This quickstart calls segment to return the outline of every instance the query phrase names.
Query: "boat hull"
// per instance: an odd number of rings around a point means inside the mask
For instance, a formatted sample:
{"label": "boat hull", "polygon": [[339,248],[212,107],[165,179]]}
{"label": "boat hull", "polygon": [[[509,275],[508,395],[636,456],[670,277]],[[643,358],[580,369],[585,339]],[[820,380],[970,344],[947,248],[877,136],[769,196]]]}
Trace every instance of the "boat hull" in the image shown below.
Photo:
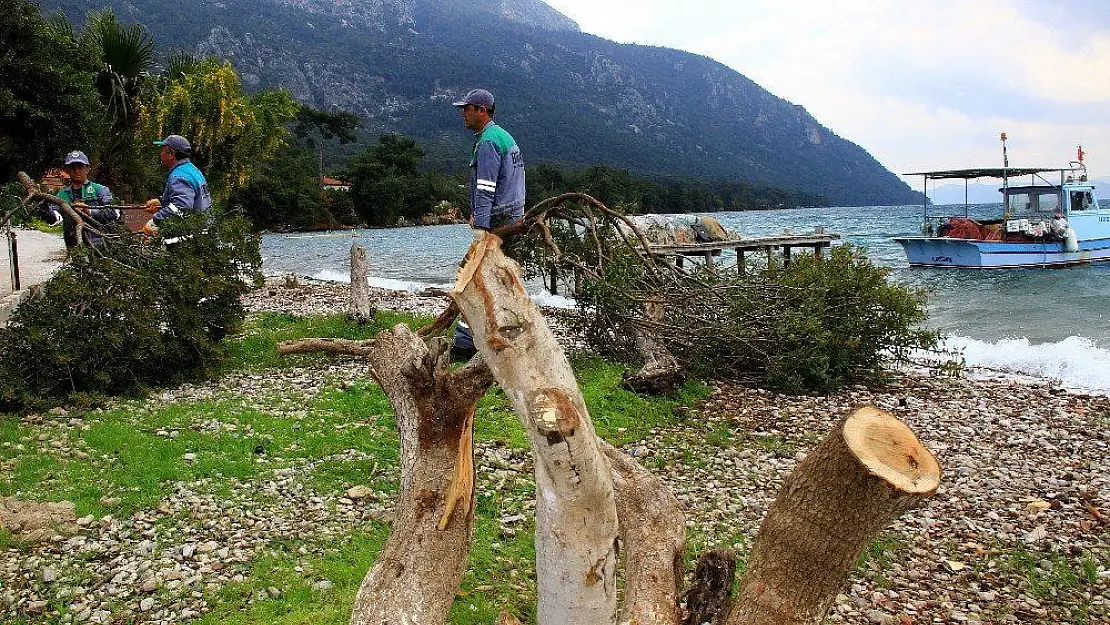
{"label": "boat hull", "polygon": [[1110,238],[1083,241],[1079,241],[1079,250],[1075,252],[1065,251],[1063,242],[1017,243],[936,237],[905,237],[894,239],[904,248],[910,266],[965,268],[1029,268],[1060,267],[1098,262],[1110,262]]}

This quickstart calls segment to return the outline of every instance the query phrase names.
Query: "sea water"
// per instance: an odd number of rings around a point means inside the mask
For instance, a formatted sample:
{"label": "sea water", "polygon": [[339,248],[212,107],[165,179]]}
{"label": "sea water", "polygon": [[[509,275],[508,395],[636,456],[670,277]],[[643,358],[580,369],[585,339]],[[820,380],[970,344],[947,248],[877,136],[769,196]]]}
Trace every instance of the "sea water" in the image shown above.
{"label": "sea water", "polygon": [[[1059,269],[984,270],[911,268],[893,237],[918,235],[921,229],[921,206],[891,206],[714,213],[724,226],[745,236],[812,233],[816,226],[841,235],[842,240],[864,248],[873,263],[891,268],[891,278],[928,292],[929,325],[947,335],[946,346],[961,353],[967,365],[1055,379],[1070,389],[1109,394],[1110,382],[1110,263]],[[368,250],[372,285],[417,291],[432,285],[445,286],[452,284],[455,272],[473,236],[465,224],[342,232],[263,236],[264,271],[273,274],[292,273],[325,280],[348,281],[350,242],[357,241]],[[566,299],[549,295],[536,286],[537,299],[544,304],[567,305]],[[1000,206],[971,206],[971,216],[996,214]],[[950,214],[963,215],[963,205],[951,208]],[[720,261],[729,266],[733,261],[728,252]]]}

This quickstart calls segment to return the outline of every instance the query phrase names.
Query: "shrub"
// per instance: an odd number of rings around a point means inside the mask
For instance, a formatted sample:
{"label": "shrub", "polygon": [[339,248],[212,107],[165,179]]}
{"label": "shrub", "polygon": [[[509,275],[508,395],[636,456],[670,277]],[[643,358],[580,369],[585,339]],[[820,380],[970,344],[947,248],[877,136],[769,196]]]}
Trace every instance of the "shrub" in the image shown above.
{"label": "shrub", "polygon": [[213,370],[224,356],[222,337],[240,327],[245,315],[239,296],[258,279],[261,264],[257,237],[251,234],[249,223],[240,217],[213,215],[211,219],[199,216],[166,227],[165,237],[185,237],[168,250],[158,239],[150,243],[124,234],[100,253],[78,250],[56,275],[16,309],[7,328],[0,329],[0,410],[7,411],[40,407],[81,394],[113,394],[132,393],[182,377],[200,375]]}
{"label": "shrub", "polygon": [[[827,258],[799,254],[790,265],[750,266],[745,274],[696,268],[689,273],[649,265],[621,244],[611,228],[603,228],[600,242],[584,240],[585,226],[554,222],[550,234],[562,253],[563,262],[572,258],[587,270],[576,294],[577,314],[567,320],[589,349],[606,357],[637,365],[641,360],[636,335],[649,335],[664,345],[688,371],[706,378],[756,378],[772,388],[788,392],[830,392],[852,383],[869,383],[882,377],[886,361],[907,357],[913,350],[935,348],[940,335],[919,326],[926,318],[924,294],[888,280],[889,270],[871,264],[862,249],[846,245],[835,248]],[[537,277],[556,259],[534,235],[513,242],[515,257],[522,262],[529,277]],[[661,317],[647,320],[645,313],[647,303],[661,304]]]}
{"label": "shrub", "polygon": [[780,314],[770,327],[775,348],[767,353],[766,377],[773,387],[795,392],[813,390],[828,392],[853,382],[869,382],[882,376],[884,362],[892,358],[905,358],[915,349],[934,349],[940,336],[919,326],[926,318],[924,294],[888,280],[889,269],[872,265],[861,248],[845,245],[834,248],[829,258],[821,259],[808,255],[798,256],[788,267],[770,269],[765,277],[778,287],[784,299]]}

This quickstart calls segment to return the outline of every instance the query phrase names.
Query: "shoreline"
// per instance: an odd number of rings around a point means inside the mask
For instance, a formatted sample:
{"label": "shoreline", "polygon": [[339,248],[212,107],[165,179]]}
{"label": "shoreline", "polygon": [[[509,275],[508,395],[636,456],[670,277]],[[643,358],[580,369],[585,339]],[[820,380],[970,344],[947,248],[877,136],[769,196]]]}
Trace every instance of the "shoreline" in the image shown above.
{"label": "shoreline", "polygon": [[[861,405],[874,405],[903,419],[940,461],[944,477],[936,495],[897,520],[872,545],[835,600],[827,622],[866,625],[1104,622],[1110,618],[1110,513],[1110,470],[1110,398],[1069,393],[1051,383],[937,378],[898,371],[890,383],[872,388],[856,386],[828,396],[786,396],[734,381],[709,382],[708,397],[676,408],[674,415],[621,447],[662,479],[683,505],[693,550],[730,546],[744,554],[784,479],[841,417]],[[390,519],[393,495],[375,484],[396,478],[390,462],[352,447],[338,455],[300,457],[294,450],[303,437],[276,447],[256,413],[307,431],[324,415],[311,405],[337,395],[346,403],[372,384],[367,363],[357,358],[331,356],[279,368],[232,372],[213,380],[161,389],[142,399],[118,399],[105,409],[88,412],[62,410],[22,418],[23,438],[3,442],[0,469],[11,472],[18,456],[61,463],[89,456],[81,434],[122,411],[129,427],[167,445],[204,434],[245,447],[258,476],[228,481],[202,471],[169,480],[159,499],[113,518],[113,502],[102,498],[103,511],[77,521],[76,533],[24,548],[9,546],[0,553],[0,614],[19,614],[61,602],[80,623],[102,618],[164,623],[188,621],[219,607],[217,591],[244,583],[264,601],[278,601],[300,589],[335,583],[305,563],[303,578],[271,583],[253,564],[297,535],[306,551],[293,553],[294,562],[322,556],[335,538],[367,531]],[[476,442],[477,489],[504,544],[528,524],[513,520],[531,515],[531,452],[498,439]],[[243,300],[251,314],[274,312],[298,315],[345,313],[348,287],[271,279]],[[446,298],[370,288],[378,308],[434,316],[446,305]],[[359,407],[326,434],[366,436],[372,427],[392,428],[380,406]],[[226,443],[179,448],[188,466],[199,466]],[[350,462],[357,472],[331,487],[313,481],[314,475]],[[375,487],[369,500],[348,496],[359,483]],[[100,461],[107,472],[115,469],[120,459],[106,453]],[[148,421],[167,409],[184,421]],[[253,457],[248,449],[265,441],[265,454]]]}

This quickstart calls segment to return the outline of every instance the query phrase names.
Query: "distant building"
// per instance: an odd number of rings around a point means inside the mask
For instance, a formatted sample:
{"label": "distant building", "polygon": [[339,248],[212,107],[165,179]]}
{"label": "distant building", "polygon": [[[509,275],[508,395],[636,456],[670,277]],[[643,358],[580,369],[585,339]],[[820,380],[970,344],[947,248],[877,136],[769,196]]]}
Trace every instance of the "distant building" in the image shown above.
{"label": "distant building", "polygon": [[69,177],[63,170],[56,168],[51,168],[46,171],[39,182],[40,188],[44,191],[52,194],[64,187],[69,183]]}
{"label": "distant building", "polygon": [[324,176],[322,180],[324,190],[349,192],[351,187],[351,183],[334,178]]}

